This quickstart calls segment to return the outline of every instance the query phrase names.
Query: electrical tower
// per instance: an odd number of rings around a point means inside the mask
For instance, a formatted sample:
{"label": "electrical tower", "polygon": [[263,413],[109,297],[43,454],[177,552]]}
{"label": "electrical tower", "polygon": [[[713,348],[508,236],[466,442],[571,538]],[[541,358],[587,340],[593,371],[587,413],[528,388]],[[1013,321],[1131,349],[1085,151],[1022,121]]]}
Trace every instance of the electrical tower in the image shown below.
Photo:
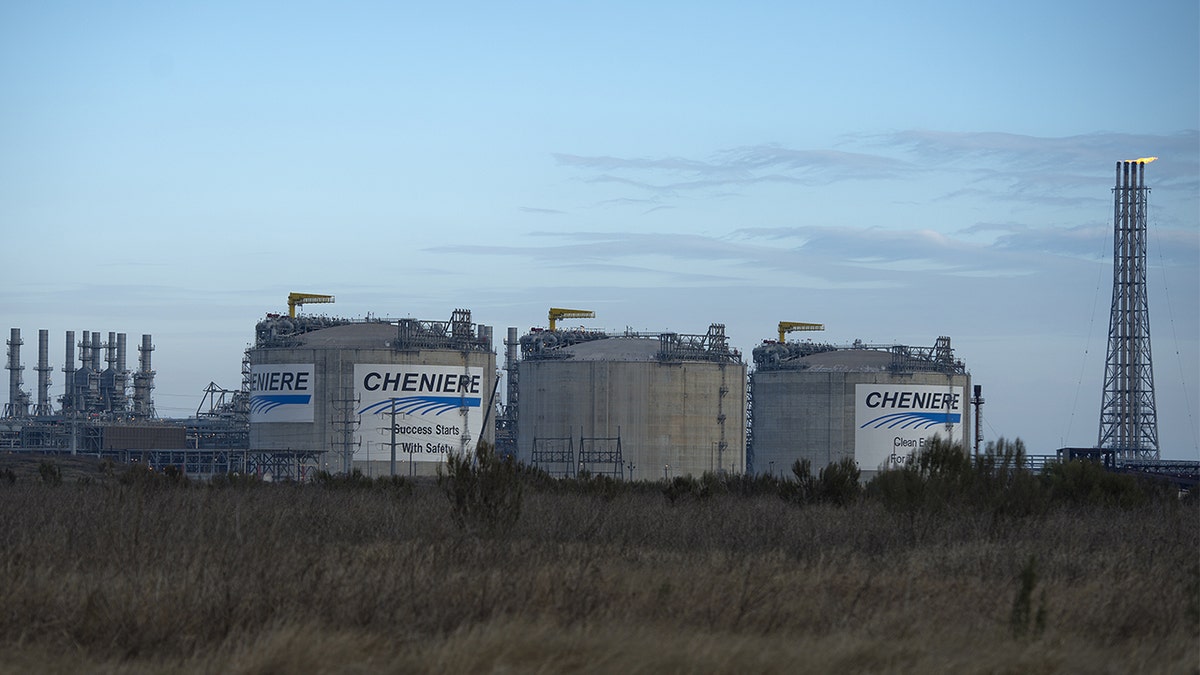
{"label": "electrical tower", "polygon": [[1100,415],[1098,448],[1114,450],[1117,460],[1160,460],[1154,390],[1146,277],[1147,199],[1150,189],[1145,185],[1144,166],[1155,158],[1117,162],[1114,192],[1114,276],[1103,396]]}

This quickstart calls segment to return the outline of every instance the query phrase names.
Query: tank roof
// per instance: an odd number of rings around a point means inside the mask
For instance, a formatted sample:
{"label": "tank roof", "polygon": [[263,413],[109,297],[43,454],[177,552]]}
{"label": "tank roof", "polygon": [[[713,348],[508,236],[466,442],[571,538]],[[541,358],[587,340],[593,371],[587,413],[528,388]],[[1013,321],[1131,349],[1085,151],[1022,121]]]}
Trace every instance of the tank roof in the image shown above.
{"label": "tank roof", "polygon": [[711,324],[707,333],[694,335],[669,332],[654,334],[627,332],[623,334],[608,334],[597,331],[548,331],[536,330],[519,338],[523,360],[542,360],[557,359],[631,361],[704,361],[734,363],[742,363],[740,351],[730,348],[722,324]]}
{"label": "tank roof", "polygon": [[363,323],[354,323],[324,328],[297,336],[298,346],[318,348],[331,347],[375,348],[388,348],[396,338],[396,328],[393,324],[378,322],[367,322]]}
{"label": "tank roof", "polygon": [[882,351],[866,349],[844,349],[832,351],[826,351],[808,355],[800,358],[798,367],[817,372],[878,372],[888,370],[892,360],[891,353]]}
{"label": "tank roof", "polygon": [[372,319],[358,320],[319,316],[303,316],[297,317],[270,315],[256,325],[255,348],[343,348],[413,350],[432,349],[453,349],[457,351],[493,351],[491,327],[471,323],[470,310],[455,309],[449,321],[430,321],[407,318],[399,319]]}
{"label": "tank roof", "polygon": [[784,369],[814,370],[830,372],[872,372],[887,371],[895,373],[938,372],[949,374],[966,374],[965,364],[954,357],[949,336],[939,336],[932,347],[897,345],[870,345],[857,340],[852,345],[839,347],[831,344],[807,342],[784,342],[766,341],[754,349],[753,358],[757,369],[763,371]]}
{"label": "tank roof", "polygon": [[567,346],[562,349],[573,361],[657,361],[660,348],[659,340],[636,337],[613,336],[605,339],[587,341]]}

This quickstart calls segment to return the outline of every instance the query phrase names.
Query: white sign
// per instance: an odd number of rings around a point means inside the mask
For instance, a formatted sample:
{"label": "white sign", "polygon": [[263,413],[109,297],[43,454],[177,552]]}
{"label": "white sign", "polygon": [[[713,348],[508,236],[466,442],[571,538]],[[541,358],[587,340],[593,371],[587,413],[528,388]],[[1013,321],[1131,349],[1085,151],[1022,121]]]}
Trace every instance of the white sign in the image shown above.
{"label": "white sign", "polygon": [[478,433],[483,420],[484,379],[482,367],[355,364],[355,392],[359,402],[357,411],[360,417],[356,460],[376,460],[390,460],[394,421],[397,461],[443,462],[450,452],[463,454],[474,449],[474,433]]}
{"label": "white sign", "polygon": [[904,463],[909,455],[925,448],[931,438],[936,435],[955,443],[963,443],[964,418],[966,402],[964,387],[930,385],[856,384],[855,443],[855,458],[861,469],[868,470],[898,466]]}
{"label": "white sign", "polygon": [[299,422],[312,422],[314,417],[314,401],[315,381],[313,364],[259,364],[251,366],[250,403],[250,423]]}

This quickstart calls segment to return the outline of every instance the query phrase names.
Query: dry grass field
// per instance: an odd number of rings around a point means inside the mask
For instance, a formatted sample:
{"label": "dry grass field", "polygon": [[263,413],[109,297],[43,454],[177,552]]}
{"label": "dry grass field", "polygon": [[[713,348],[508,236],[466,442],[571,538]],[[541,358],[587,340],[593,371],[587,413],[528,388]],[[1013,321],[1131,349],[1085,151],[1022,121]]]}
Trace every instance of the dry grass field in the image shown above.
{"label": "dry grass field", "polygon": [[845,506],[790,503],[774,495],[667,499],[657,485],[608,494],[526,489],[519,517],[510,528],[483,534],[455,525],[452,504],[437,485],[179,485],[167,480],[123,480],[96,467],[95,476],[73,475],[56,484],[26,473],[0,483],[0,672],[221,673],[425,672],[440,673],[938,672],[953,673],[1191,673],[1200,671],[1200,511],[1195,503],[1161,499],[1133,508],[1056,506],[1032,515],[1002,515],[986,509],[892,510],[864,498]]}

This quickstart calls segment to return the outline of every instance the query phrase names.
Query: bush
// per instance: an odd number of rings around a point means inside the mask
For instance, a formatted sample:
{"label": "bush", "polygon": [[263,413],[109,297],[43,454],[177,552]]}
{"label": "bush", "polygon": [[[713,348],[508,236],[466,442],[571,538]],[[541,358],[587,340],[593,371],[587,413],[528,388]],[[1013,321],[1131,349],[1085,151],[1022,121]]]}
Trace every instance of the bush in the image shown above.
{"label": "bush", "polygon": [[1000,514],[1029,513],[1043,508],[1044,501],[1036,476],[1026,469],[1024,444],[1018,439],[1011,442],[1001,438],[987,446],[985,453],[973,461],[962,446],[935,436],[925,448],[910,456],[901,468],[880,472],[867,484],[867,494],[891,510],[910,513],[919,510],[935,512],[950,508],[974,508]]}
{"label": "bush", "polygon": [[399,497],[404,497],[411,496],[413,492],[413,482],[405,477],[397,475],[390,475],[388,476],[380,476],[375,479],[375,488],[386,492],[390,492]]}
{"label": "bush", "polygon": [[124,473],[120,476],[119,481],[122,485],[146,487],[155,486],[161,483],[160,477],[148,464],[138,463],[129,466]]}
{"label": "bush", "polygon": [[190,482],[186,475],[181,467],[174,465],[168,465],[163,468],[162,474],[164,482],[173,485],[184,485]]}
{"label": "bush", "polygon": [[333,473],[323,470],[316,472],[313,480],[316,485],[329,489],[368,489],[374,486],[374,481],[364,475],[360,469],[355,468],[349,474],[341,473]]}
{"label": "bush", "polygon": [[669,502],[673,504],[682,497],[688,497],[699,498],[706,495],[701,495],[700,484],[693,476],[677,476],[665,484],[662,491]]}
{"label": "bush", "polygon": [[817,503],[826,503],[843,506],[857,501],[862,492],[860,481],[861,472],[853,458],[844,458],[823,468],[814,476],[811,469],[811,461],[807,459],[796,459],[791,468],[793,479],[775,481],[775,492],[785,501],[799,505]]}
{"label": "bush", "polygon": [[618,495],[628,491],[628,483],[618,480],[607,474],[592,474],[586,471],[581,471],[575,479],[564,479],[562,483],[565,490],[572,493],[596,496],[605,500],[612,500]]}
{"label": "bush", "polygon": [[1017,587],[1009,619],[1010,629],[1015,640],[1028,636],[1039,639],[1045,631],[1046,623],[1046,594],[1043,588],[1037,610],[1033,609],[1033,593],[1038,581],[1036,556],[1031,555],[1016,577]]}
{"label": "bush", "polygon": [[62,478],[61,469],[56,462],[49,460],[44,460],[39,463],[38,469],[41,482],[47,485],[56,486],[62,484]]}
{"label": "bush", "polygon": [[729,474],[724,477],[723,482],[728,493],[744,496],[778,495],[787,499],[784,486],[788,483],[768,474]]}
{"label": "bush", "polygon": [[890,511],[911,514],[926,507],[926,480],[912,464],[907,464],[901,468],[882,471],[876,474],[866,485],[866,493],[869,498],[882,504]]}
{"label": "bush", "polygon": [[1067,462],[1055,462],[1047,465],[1043,473],[1043,484],[1052,501],[1080,506],[1103,506],[1125,508],[1133,508],[1147,504],[1159,491],[1159,487],[1130,475],[1114,473],[1106,470],[1098,463],[1085,460],[1074,460]]}
{"label": "bush", "polygon": [[267,484],[259,476],[252,474],[231,473],[224,474],[217,474],[212,477],[208,485],[212,488],[231,488],[238,487],[242,488],[253,487],[259,487]]}
{"label": "bush", "polygon": [[860,470],[853,458],[845,457],[837,462],[830,464],[820,471],[816,482],[818,499],[823,502],[843,506],[856,502],[861,493],[860,478]]}
{"label": "bush", "polygon": [[499,459],[490,443],[479,441],[474,457],[451,453],[447,458],[444,472],[439,466],[437,484],[452,504],[452,516],[456,524],[463,529],[485,534],[507,533],[519,518],[522,501],[522,485],[520,472],[511,458]]}
{"label": "bush", "polygon": [[795,481],[781,481],[778,487],[778,494],[786,501],[796,504],[804,504],[811,503],[817,499],[818,485],[812,473],[811,466],[811,461],[805,458],[796,460],[791,468]]}

